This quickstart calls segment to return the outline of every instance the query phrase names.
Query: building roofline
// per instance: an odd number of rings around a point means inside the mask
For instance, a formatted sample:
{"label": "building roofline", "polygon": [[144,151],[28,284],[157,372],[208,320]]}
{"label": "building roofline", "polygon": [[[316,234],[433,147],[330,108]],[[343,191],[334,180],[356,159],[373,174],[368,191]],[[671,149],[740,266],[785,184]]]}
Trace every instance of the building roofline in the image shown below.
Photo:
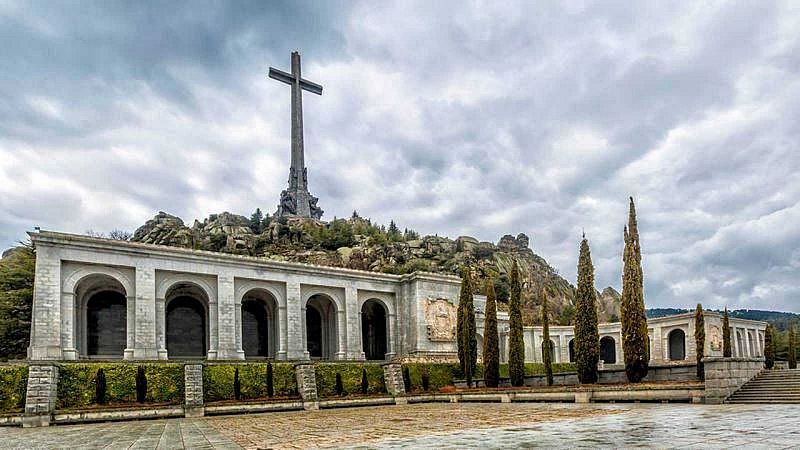
{"label": "building roofline", "polygon": [[459,277],[428,272],[414,272],[410,274],[399,275],[353,269],[303,263],[271,260],[259,257],[232,254],[145,243],[115,240],[68,233],[41,230],[37,232],[27,232],[34,244],[40,244],[101,250],[134,255],[155,255],[195,261],[212,261],[216,263],[251,266],[307,274],[312,274],[324,271],[342,276],[366,279],[374,281],[401,282],[420,280],[434,281],[460,285],[461,281]]}

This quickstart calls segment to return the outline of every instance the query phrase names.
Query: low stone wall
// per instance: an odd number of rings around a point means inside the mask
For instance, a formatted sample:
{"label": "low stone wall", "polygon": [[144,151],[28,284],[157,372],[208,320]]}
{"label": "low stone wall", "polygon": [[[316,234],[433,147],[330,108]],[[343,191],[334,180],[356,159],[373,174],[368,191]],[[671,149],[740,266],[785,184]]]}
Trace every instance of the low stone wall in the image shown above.
{"label": "low stone wall", "polygon": [[25,415],[23,416],[22,423],[24,427],[29,427],[48,426],[50,423],[51,415],[55,409],[57,395],[58,373],[58,367],[50,364],[34,364],[29,367],[25,409]]}
{"label": "low stone wall", "polygon": [[705,399],[706,403],[718,404],[723,402],[742,386],[761,372],[764,368],[764,358],[740,358],[708,357],[703,359],[705,367]]}

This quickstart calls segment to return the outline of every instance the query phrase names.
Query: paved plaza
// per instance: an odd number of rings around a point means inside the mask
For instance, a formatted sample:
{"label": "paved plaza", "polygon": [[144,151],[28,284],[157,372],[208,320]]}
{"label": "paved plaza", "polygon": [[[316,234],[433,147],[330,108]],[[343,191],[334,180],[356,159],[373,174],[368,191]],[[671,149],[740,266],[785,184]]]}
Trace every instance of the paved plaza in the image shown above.
{"label": "paved plaza", "polygon": [[292,412],[231,416],[59,426],[38,429],[0,428],[0,448],[281,448],[334,447],[341,448],[442,448],[583,447],[603,447],[614,448],[640,446],[664,448],[800,448],[800,407],[784,405],[587,404],[434,404],[325,410],[314,412]]}

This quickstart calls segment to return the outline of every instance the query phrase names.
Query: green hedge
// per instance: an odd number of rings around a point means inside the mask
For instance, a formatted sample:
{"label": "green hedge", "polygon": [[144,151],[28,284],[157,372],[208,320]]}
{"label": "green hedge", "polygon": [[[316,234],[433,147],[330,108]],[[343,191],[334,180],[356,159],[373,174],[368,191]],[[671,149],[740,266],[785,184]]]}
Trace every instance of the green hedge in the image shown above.
{"label": "green hedge", "polygon": [[[235,399],[234,387],[235,371],[239,368],[240,395],[242,400],[248,400],[264,398],[268,398],[267,385],[267,369],[268,363],[250,363],[216,364],[204,364],[203,371],[204,401],[209,402]],[[290,363],[272,363],[273,371],[273,385],[274,397],[298,397],[294,365]]]}
{"label": "green hedge", "polygon": [[[544,375],[545,371],[544,365],[541,363],[525,363],[525,376]],[[552,365],[553,373],[573,372],[576,370],[574,365],[571,363],[553,363]],[[500,364],[500,377],[509,377],[508,368],[508,364]]]}
{"label": "green hedge", "polygon": [[381,364],[371,363],[317,363],[315,365],[317,392],[320,398],[338,397],[335,386],[336,382],[336,373],[340,374],[344,391],[343,395],[361,394],[362,369],[366,369],[368,384],[367,395],[374,395],[386,393],[385,381],[383,375],[383,368]]}
{"label": "green hedge", "polygon": [[25,365],[10,365],[6,366],[0,366],[0,413],[18,412],[24,410],[28,373],[28,367]]}
{"label": "green hedge", "polygon": [[160,403],[179,404],[184,402],[184,364],[164,363],[139,364],[133,363],[64,363],[59,365],[59,379],[57,393],[57,409],[85,408],[96,404],[95,393],[95,380],[98,370],[102,368],[106,379],[106,398],[108,404],[136,404],[136,375],[139,365],[144,366],[147,383],[146,403]]}

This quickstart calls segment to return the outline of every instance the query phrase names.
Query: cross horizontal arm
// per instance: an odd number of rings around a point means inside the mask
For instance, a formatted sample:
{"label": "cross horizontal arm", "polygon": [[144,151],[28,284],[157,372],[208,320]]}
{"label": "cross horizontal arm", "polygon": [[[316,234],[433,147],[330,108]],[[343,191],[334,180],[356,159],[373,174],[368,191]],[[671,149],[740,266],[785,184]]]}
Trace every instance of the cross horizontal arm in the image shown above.
{"label": "cross horizontal arm", "polygon": [[[287,84],[294,84],[295,78],[293,75],[277,69],[270,67],[269,72],[269,77]],[[320,85],[309,81],[305,79],[300,79],[300,85],[301,89],[320,95],[322,94],[323,87]]]}

